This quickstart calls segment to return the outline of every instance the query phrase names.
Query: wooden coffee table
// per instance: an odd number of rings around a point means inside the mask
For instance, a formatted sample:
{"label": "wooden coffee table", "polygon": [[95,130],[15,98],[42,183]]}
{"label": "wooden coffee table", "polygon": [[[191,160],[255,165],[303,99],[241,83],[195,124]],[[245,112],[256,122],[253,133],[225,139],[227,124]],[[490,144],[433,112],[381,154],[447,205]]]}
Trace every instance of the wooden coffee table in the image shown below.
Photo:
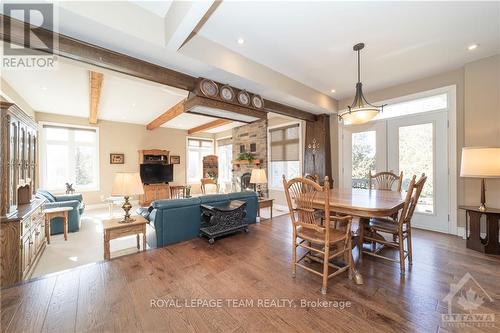
{"label": "wooden coffee table", "polygon": [[127,223],[120,223],[122,218],[111,219],[103,221],[104,237],[104,259],[109,261],[110,257],[110,240],[132,235],[137,235],[137,249],[140,250],[140,239],[139,234],[143,234],[143,251],[147,250],[146,249],[146,225],[148,222],[143,216],[138,215],[132,217],[135,221]]}
{"label": "wooden coffee table", "polygon": [[272,213],[273,207],[273,203],[274,199],[268,198],[259,198],[258,203],[258,217],[260,217],[260,209],[265,208],[270,208],[270,217],[272,220],[273,215],[273,211]]}
{"label": "wooden coffee table", "polygon": [[67,241],[68,229],[68,212],[74,209],[71,207],[56,207],[58,208],[53,208],[42,210],[45,215],[45,229],[47,240],[47,244],[50,244],[50,221],[54,218],[59,217],[63,218],[64,240]]}

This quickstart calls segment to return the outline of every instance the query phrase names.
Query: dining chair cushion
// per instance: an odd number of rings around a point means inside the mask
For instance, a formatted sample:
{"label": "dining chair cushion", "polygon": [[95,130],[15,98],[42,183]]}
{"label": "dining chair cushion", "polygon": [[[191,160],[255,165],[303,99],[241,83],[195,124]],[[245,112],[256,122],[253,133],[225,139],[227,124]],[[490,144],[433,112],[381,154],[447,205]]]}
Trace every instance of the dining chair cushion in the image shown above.
{"label": "dining chair cushion", "polygon": [[[310,229],[302,227],[297,227],[297,236],[305,240],[310,241],[314,243],[320,244],[324,244],[324,239],[325,237],[323,233]],[[346,236],[345,231],[329,228],[330,236],[329,234],[330,244],[345,240]]]}

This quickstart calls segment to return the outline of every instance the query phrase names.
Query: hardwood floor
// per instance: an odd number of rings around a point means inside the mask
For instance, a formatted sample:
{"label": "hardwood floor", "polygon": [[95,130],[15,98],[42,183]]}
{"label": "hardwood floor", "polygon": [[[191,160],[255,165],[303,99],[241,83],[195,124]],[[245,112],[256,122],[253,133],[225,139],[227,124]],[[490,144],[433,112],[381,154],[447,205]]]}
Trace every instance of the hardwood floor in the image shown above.
{"label": "hardwood floor", "polygon": [[[414,264],[404,278],[400,277],[398,264],[366,256],[358,267],[364,278],[364,285],[358,286],[344,274],[330,280],[327,296],[321,296],[321,278],[298,268],[296,279],[291,278],[291,228],[288,216],[280,216],[251,227],[248,234],[240,234],[220,240],[212,247],[202,238],[163,248],[127,256],[58,273],[1,291],[1,318],[2,332],[75,332],[92,331],[147,332],[167,331],[178,332],[312,332],[394,332],[417,331],[421,332],[476,331],[498,332],[500,313],[500,257],[487,256],[465,248],[465,242],[459,238],[418,230],[414,231]],[[469,271],[494,301],[484,300],[483,312],[496,314],[496,327],[441,328],[441,314],[447,314],[448,308],[443,299],[450,290],[450,283],[456,283]],[[301,300],[313,301],[322,300],[351,302],[351,306],[346,308],[301,306]],[[273,300],[293,300],[295,307],[259,307],[258,299]],[[222,307],[189,307],[184,303],[195,299],[221,301]],[[229,300],[254,302],[254,307],[237,307]],[[159,307],[172,299],[182,307]],[[157,306],[151,306],[152,299]]]}

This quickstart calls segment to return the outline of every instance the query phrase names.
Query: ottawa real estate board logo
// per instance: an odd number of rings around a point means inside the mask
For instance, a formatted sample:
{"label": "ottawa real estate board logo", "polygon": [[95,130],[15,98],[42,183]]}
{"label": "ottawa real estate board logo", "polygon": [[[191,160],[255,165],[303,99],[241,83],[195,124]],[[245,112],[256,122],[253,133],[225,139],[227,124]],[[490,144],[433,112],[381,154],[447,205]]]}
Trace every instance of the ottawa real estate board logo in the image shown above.
{"label": "ottawa real estate board logo", "polygon": [[442,315],[442,327],[466,328],[477,327],[495,327],[495,315],[490,306],[493,300],[485,290],[470,273],[466,273],[456,284],[451,283],[449,293],[443,298],[443,302],[447,303],[448,313]]}
{"label": "ottawa real estate board logo", "polygon": [[7,42],[3,44],[1,67],[2,70],[48,70],[55,69],[57,62],[57,56],[53,55],[53,50],[57,48],[57,39],[54,35],[55,22],[54,7],[52,3],[6,3],[4,2],[2,6],[3,13],[1,27],[3,40]]}

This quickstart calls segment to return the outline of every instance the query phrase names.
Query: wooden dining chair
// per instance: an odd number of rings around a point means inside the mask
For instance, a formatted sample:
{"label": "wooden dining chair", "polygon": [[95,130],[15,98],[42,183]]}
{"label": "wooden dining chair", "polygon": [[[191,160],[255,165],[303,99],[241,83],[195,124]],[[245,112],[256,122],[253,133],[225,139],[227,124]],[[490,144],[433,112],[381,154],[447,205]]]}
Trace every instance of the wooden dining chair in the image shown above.
{"label": "wooden dining chair", "polygon": [[[361,244],[360,261],[364,253],[366,254],[395,262],[399,262],[401,275],[405,275],[405,260],[407,259],[410,266],[412,262],[411,223],[412,217],[418,203],[419,198],[427,178],[424,173],[418,181],[415,181],[416,176],[413,176],[406,195],[404,205],[399,214],[399,218],[395,221],[392,217],[382,218],[372,218],[366,226],[360,228],[360,244],[367,240],[382,245],[377,248],[372,248],[372,251],[365,251]],[[398,260],[381,255],[380,252],[387,247],[397,248],[399,251],[399,260]],[[380,233],[389,234],[393,234],[393,241],[387,241]],[[407,242],[405,251],[405,239]]]}
{"label": "wooden dining chair", "polygon": [[184,198],[185,196],[185,188],[187,187],[180,185],[176,185],[174,186],[170,186],[170,197],[171,199],[175,199]]}
{"label": "wooden dining chair", "polygon": [[[322,277],[321,293],[326,295],[328,279],[349,269],[349,277],[352,272],[351,234],[350,230],[352,220],[352,216],[334,217],[339,226],[342,222],[343,228],[332,228],[330,224],[331,219],[329,201],[329,182],[326,176],[323,187],[311,180],[304,178],[295,178],[288,181],[283,175],[283,184],[288,205],[293,228],[292,265],[292,276],[295,277],[297,266]],[[322,270],[318,271],[301,263],[306,258],[322,264]],[[316,199],[324,199],[324,214],[317,214],[318,209],[313,208]],[[343,257],[343,265],[339,266],[329,261],[339,257]],[[297,251],[299,247],[307,251],[297,260]],[[329,267],[336,270],[329,275]]]}
{"label": "wooden dining chair", "polygon": [[[211,178],[202,178],[201,181],[201,188],[202,194],[207,194],[207,189],[207,185],[214,185],[216,190],[216,191],[212,193],[219,193],[219,186],[215,180]],[[211,193],[210,190],[208,193]]]}
{"label": "wooden dining chair", "polygon": [[317,174],[311,175],[313,174],[305,174],[304,177],[305,178],[313,181],[314,182],[319,184],[320,182],[319,176]]}
{"label": "wooden dining chair", "polygon": [[371,170],[368,175],[368,179],[369,183],[368,185],[368,189],[383,190],[393,190],[394,185],[396,182],[396,191],[401,192],[402,183],[403,179],[403,172],[400,172],[399,176],[391,171],[386,171],[373,174],[372,175]]}

